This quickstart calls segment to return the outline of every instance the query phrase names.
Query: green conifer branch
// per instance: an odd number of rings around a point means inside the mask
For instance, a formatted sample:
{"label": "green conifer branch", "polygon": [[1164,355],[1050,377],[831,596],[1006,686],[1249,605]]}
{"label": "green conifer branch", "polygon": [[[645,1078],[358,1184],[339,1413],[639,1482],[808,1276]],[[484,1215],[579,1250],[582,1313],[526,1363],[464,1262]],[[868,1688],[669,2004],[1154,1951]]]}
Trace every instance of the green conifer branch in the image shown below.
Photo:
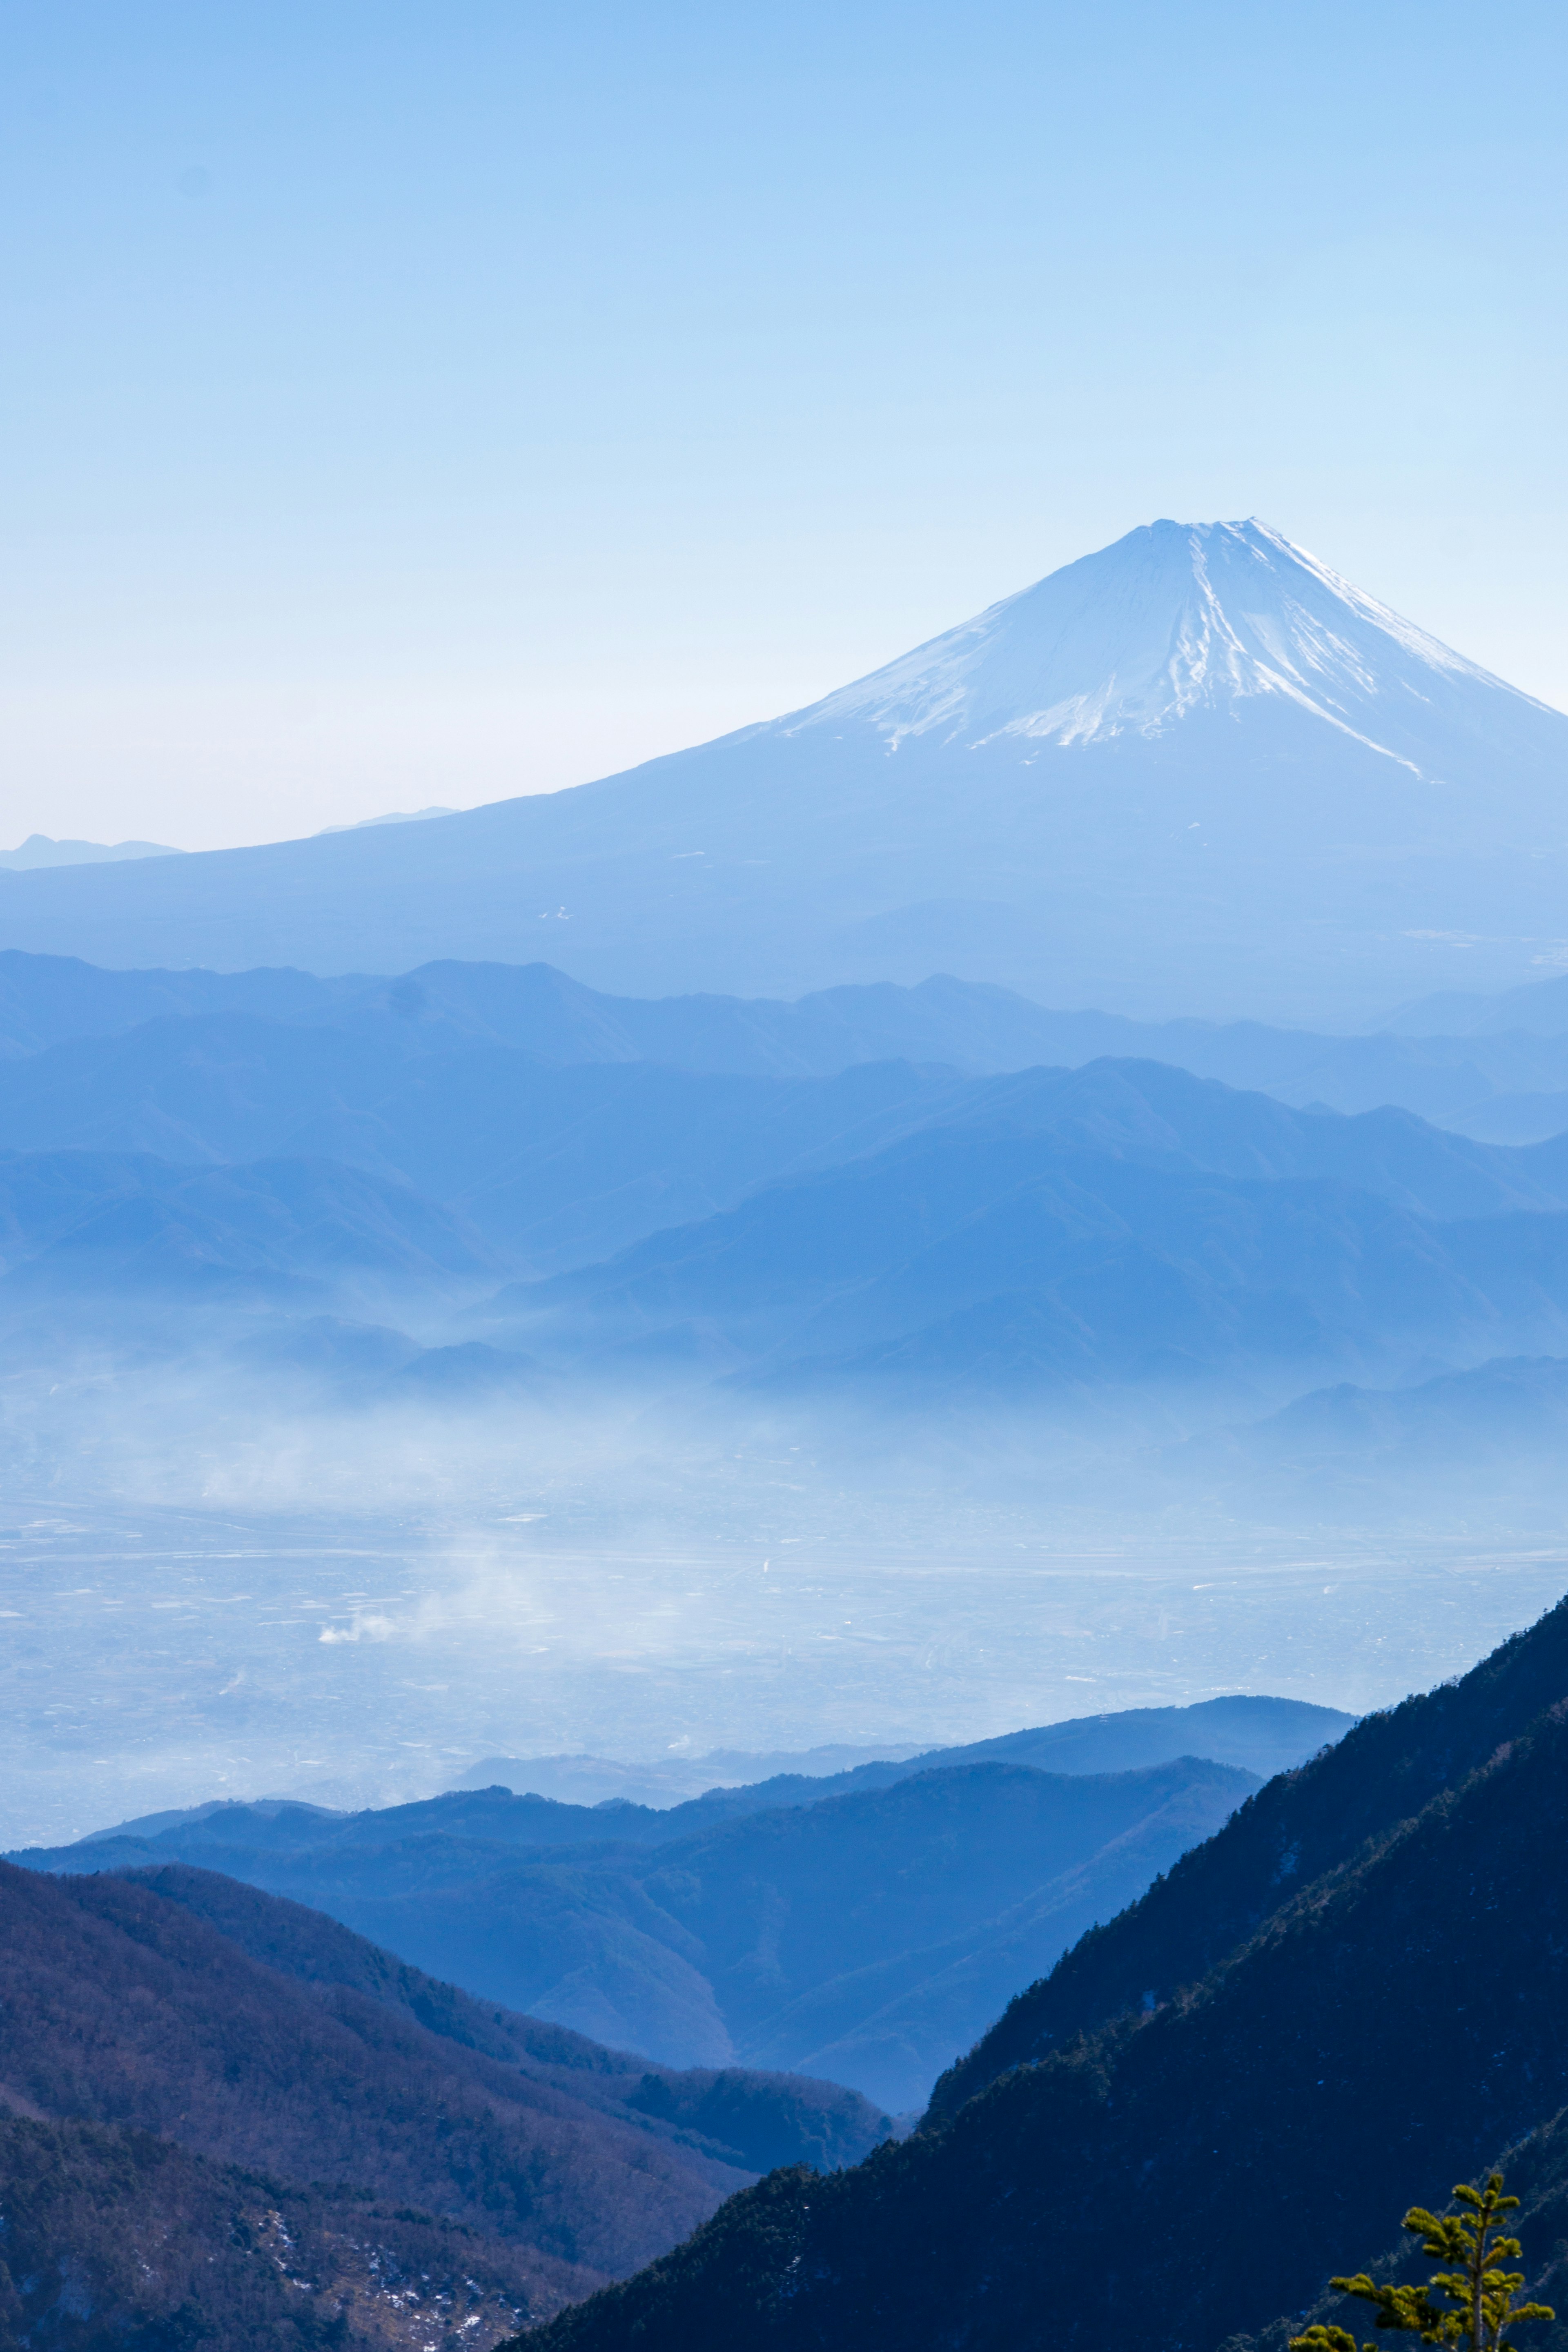
{"label": "green conifer branch", "polygon": [[[1500,2230],[1500,2217],[1518,2207],[1521,2200],[1504,2193],[1502,2175],[1494,2171],[1482,2190],[1462,2182],[1452,2192],[1460,2211],[1440,2217],[1419,2206],[1409,2209],[1403,2228],[1421,2238],[1423,2252],[1449,2265],[1418,2284],[1377,2284],[1365,2272],[1331,2279],[1332,2289],[1372,2305],[1379,2329],[1417,2333],[1426,2344],[1469,2347],[1469,2352],[1520,2352],[1506,2332],[1521,2325],[1556,2317],[1551,2305],[1513,2300],[1525,2283],[1525,2273],[1500,2267],[1522,2254],[1520,2240]],[[1289,2352],[1359,2352],[1354,2337],[1343,2327],[1316,2325],[1290,2340]],[[1360,2352],[1376,2352],[1369,2343]]]}

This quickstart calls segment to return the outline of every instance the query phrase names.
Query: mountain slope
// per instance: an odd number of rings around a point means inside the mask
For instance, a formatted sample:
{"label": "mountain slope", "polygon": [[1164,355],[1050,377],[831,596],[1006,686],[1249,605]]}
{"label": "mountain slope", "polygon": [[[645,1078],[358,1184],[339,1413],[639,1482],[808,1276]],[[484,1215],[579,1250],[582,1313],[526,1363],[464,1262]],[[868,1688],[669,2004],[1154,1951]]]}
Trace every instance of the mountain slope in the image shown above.
{"label": "mountain slope", "polygon": [[520,2323],[558,2311],[582,2282],[568,2267],[502,2242],[468,2225],[383,2204],[342,2188],[309,2188],[205,2158],[132,2126],[26,2118],[0,2116],[0,2204],[5,2221],[0,2273],[0,2341],[65,2352],[323,2352],[398,2346],[423,2352],[435,2328],[461,2330],[459,2341],[485,2352]]}
{"label": "mountain slope", "polygon": [[[542,2316],[672,2242],[759,2168],[805,2158],[826,2167],[859,2157],[887,2128],[885,2119],[841,2086],[763,2073],[679,2074],[467,1996],[376,1949],[318,1913],[178,1864],[138,1875],[59,1878],[0,1866],[0,2113],[25,2122],[0,2121],[0,2324],[37,2324],[26,2339],[98,2352],[146,2321],[145,2351],[201,2341],[243,2346],[425,2345],[434,2316],[484,2351],[524,2315]],[[54,2303],[100,2332],[49,2334]]]}
{"label": "mountain slope", "polygon": [[638,994],[697,985],[770,993],[955,969],[1049,1000],[1092,998],[1115,1011],[1365,1018],[1461,974],[1470,987],[1521,982],[1558,926],[1568,721],[1450,652],[1259,523],[1159,523],[1065,569],[820,704],[601,782],[426,822],[247,850],[0,877],[0,940],[15,947],[132,963],[294,963],[321,971],[388,971],[457,953],[527,963],[543,951],[579,979]]}
{"label": "mountain slope", "polygon": [[159,1897],[205,1922],[255,1961],[311,1989],[343,1988],[397,2012],[436,2038],[507,2066],[565,2096],[574,2112],[589,2110],[650,2135],[660,2143],[728,2166],[760,2171],[800,2160],[828,2169],[856,2160],[886,2134],[886,2120],[852,2089],[800,2074],[745,2069],[674,2071],[532,2016],[495,2007],[397,1959],[321,1913],[207,1871],[168,1863],[127,1875]]}
{"label": "mountain slope", "polygon": [[602,2273],[629,2267],[691,2226],[736,2179],[733,2168],[658,2144],[628,2124],[575,2107],[569,2095],[474,2049],[465,2049],[358,1989],[336,1983],[308,1990],[252,1959],[206,1923],[147,1887],[108,1876],[56,1879],[7,1867],[0,1876],[5,1930],[0,2078],[24,2112],[132,2126],[174,2138],[195,2152],[305,2180],[353,2180],[393,2200],[453,2215],[571,2265]]}
{"label": "mountain slope", "polygon": [[[1568,1828],[1568,1604],[1461,1683],[1365,1723],[1324,1758],[1270,1787],[1123,1918],[1082,1942],[1057,1971],[1060,2034],[1046,2046],[997,2031],[988,2065],[953,2086],[941,2122],[830,2182],[783,2172],[734,2200],[685,2248],[544,2330],[546,2352],[714,2352],[736,2343],[837,2352],[871,2343],[997,2352],[1118,2342],[1131,2352],[1199,2352],[1312,2304],[1331,2271],[1375,2259],[1392,2233],[1391,2200],[1433,2203],[1560,2110],[1568,2093],[1568,1888],[1551,1863]],[[1038,1990],[1012,2021],[1041,2022]]]}
{"label": "mountain slope", "polygon": [[1193,1852],[1161,1885],[1066,1957],[1047,1978],[1025,1991],[937,2091],[932,2115],[947,2115],[1005,2071],[1033,2060],[1111,2017],[1139,2011],[1149,1990],[1163,2000],[1215,1967],[1297,1891],[1349,1863],[1367,1839],[1379,1839],[1482,1764],[1505,1742],[1568,1695],[1568,1606],[1565,1600],[1524,1634],[1516,1635],[1460,1680],[1363,1719],[1322,1756],[1270,1781],[1215,1841]]}

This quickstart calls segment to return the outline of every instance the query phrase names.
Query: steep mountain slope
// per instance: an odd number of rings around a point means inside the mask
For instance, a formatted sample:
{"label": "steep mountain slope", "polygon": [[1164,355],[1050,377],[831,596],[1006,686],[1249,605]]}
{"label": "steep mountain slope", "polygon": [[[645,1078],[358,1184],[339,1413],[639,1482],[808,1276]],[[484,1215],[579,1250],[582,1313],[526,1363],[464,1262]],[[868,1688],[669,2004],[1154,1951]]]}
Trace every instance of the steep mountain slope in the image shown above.
{"label": "steep mountain slope", "polygon": [[753,2063],[820,2076],[831,2048],[840,2079],[900,2112],[923,2102],[934,2078],[1007,1999],[1094,1918],[1107,1916],[1226,1817],[1257,1782],[1255,1774],[1185,1758],[1132,1771],[1071,1778],[1002,1757],[903,1775],[896,1765],[862,1768],[845,1794],[797,1780],[721,1792],[662,1813],[618,1804],[591,1811],[493,1790],[376,1813],[323,1818],[298,1806],[225,1807],[144,1839],[121,1834],[25,1858],[31,1866],[73,1873],[181,1859],[307,1903],[470,1991],[685,2067]]}
{"label": "steep mountain slope", "polygon": [[[1568,2109],[1563,2109],[1498,2155],[1505,2160],[1507,2187],[1521,2200],[1512,2227],[1521,2242],[1530,2295],[1555,2306],[1555,2320],[1531,2328],[1536,2352],[1568,2352]],[[1379,2278],[1391,2277],[1415,2282],[1430,2277],[1430,2265],[1410,2237],[1390,2235],[1375,2262],[1368,2265]],[[1292,2311],[1228,2341],[1229,2352],[1288,2352],[1289,2342],[1302,2332],[1301,2314]],[[1310,2319],[1352,2328],[1363,2319],[1366,2308],[1336,2295],[1326,2286],[1310,2310]],[[1395,2197],[1387,2219],[1402,2218],[1402,2200]]]}
{"label": "steep mountain slope", "polygon": [[548,2352],[711,2352],[736,2343],[828,2351],[888,2341],[925,2352],[961,2343],[977,2352],[1119,2342],[1131,2352],[1200,2352],[1312,2303],[1329,2272],[1374,2259],[1391,2234],[1390,2197],[1441,2205],[1450,2187],[1555,2116],[1568,2093],[1568,1889],[1551,1863],[1568,1826],[1568,1603],[1465,1679],[1363,1724],[1324,1757],[1269,1787],[1122,1917],[1086,1939],[987,2036],[921,2134],[830,2182],[783,2172],[734,2200],[686,2247],[543,2331]]}
{"label": "steep mountain slope", "polygon": [[262,848],[0,877],[0,931],[6,945],[129,963],[291,963],[323,971],[394,970],[458,953],[525,963],[543,951],[581,980],[640,994],[693,986],[780,993],[860,979],[920,979],[938,968],[1121,1012],[1366,1018],[1424,990],[1522,982],[1558,926],[1568,721],[1452,653],[1259,523],[1156,524],[1068,567],[818,705],[594,785],[430,821]]}
{"label": "steep mountain slope", "polygon": [[1034,2059],[1110,2018],[1141,2010],[1149,1990],[1162,2001],[1218,1964],[1284,1901],[1352,1859],[1364,1841],[1380,1838],[1488,1760],[1496,1749],[1568,1694],[1568,1604],[1565,1600],[1526,1633],[1515,1636],[1460,1680],[1363,1719],[1342,1739],[1300,1770],[1272,1780],[1226,1830],[1114,1922],[1066,1956],[1050,1976],[1021,1995],[934,2095],[932,2115],[946,2115],[1004,2071]]}
{"label": "steep mountain slope", "polygon": [[343,1988],[399,2013],[459,2051],[478,2053],[567,2096],[575,2110],[589,2110],[633,2126],[660,2142],[745,2170],[764,2171],[783,2163],[806,2161],[826,2170],[856,2160],[887,2133],[886,2118],[850,2088],[801,2075],[748,2069],[674,2070],[588,2039],[564,2027],[479,2000],[367,1942],[321,1913],[205,1870],[168,1863],[132,1874],[133,1882],[206,1923],[254,1960],[310,1989]]}

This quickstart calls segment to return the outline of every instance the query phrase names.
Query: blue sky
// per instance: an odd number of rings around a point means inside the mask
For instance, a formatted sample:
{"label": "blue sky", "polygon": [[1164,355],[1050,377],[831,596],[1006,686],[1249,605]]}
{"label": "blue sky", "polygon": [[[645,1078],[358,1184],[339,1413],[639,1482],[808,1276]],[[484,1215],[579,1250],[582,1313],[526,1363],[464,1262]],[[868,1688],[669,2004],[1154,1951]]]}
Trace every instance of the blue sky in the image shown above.
{"label": "blue sky", "polygon": [[806,700],[1142,520],[1260,513],[1362,584],[1532,691],[1568,705],[1568,580],[1564,572],[1564,16],[1548,6],[964,5],[533,5],[493,0],[12,0],[0,16],[0,390],[5,705],[0,846],[29,831],[209,844],[280,836],[432,801],[458,805],[579,780]]}

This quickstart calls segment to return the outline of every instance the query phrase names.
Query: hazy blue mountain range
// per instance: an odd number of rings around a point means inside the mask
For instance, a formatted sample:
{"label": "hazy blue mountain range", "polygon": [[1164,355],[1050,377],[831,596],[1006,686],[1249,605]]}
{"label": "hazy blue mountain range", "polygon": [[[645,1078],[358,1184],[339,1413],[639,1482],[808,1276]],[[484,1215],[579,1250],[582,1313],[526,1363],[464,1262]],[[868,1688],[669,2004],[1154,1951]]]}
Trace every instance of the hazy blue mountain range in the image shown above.
{"label": "hazy blue mountain range", "polygon": [[1323,1456],[1341,1452],[1376,1458],[1415,1444],[1439,1459],[1496,1449],[1506,1454],[1547,1444],[1560,1445],[1568,1431],[1568,1362],[1559,1358],[1496,1359],[1467,1371],[1443,1375],[1403,1389],[1371,1391],[1346,1384],[1304,1396],[1258,1425],[1251,1433],[1255,1445]]}
{"label": "hazy blue mountain range", "polygon": [[[26,1055],[180,1016],[216,1024],[233,1014],[236,1080],[258,1052],[258,1022],[335,1029],[369,1056],[358,1092],[397,1084],[405,1063],[499,1045],[555,1066],[651,1061],[677,1070],[745,1077],[831,1077],[858,1063],[892,1060],[943,1065],[964,1076],[997,1074],[1040,1064],[1073,1067],[1100,1057],[1156,1059],[1295,1104],[1355,1112],[1392,1103],[1489,1141],[1528,1142],[1568,1128],[1568,984],[1547,981],[1496,999],[1456,998],[1448,1007],[1455,1034],[1438,1034],[1432,1013],[1414,1005],[1373,1035],[1334,1036],[1248,1022],[1140,1022],[1105,1013],[1049,1011],[1005,988],[936,976],[915,986],[845,986],[791,1001],[702,995],[653,1000],[605,996],[546,965],[432,964],[391,981],[357,976],[325,981],[298,971],[110,972],[70,959],[0,952],[0,1055]],[[181,1109],[164,1093],[191,1094],[190,1069],[204,1066],[216,1084],[224,1064],[222,1027],[213,1025],[200,1046],[153,1034],[136,1055],[152,1116],[177,1127]],[[24,1119],[58,1100],[59,1119],[69,1118],[71,1093],[113,1062],[79,1050],[16,1077],[16,1113]],[[307,1069],[331,1050],[293,1041]]]}
{"label": "hazy blue mountain range", "polygon": [[1559,969],[1555,977],[1534,980],[1499,992],[1442,991],[1424,996],[1399,1009],[1383,1024],[1391,1033],[1413,1037],[1443,1034],[1479,1040],[1512,1033],[1542,1035],[1561,1034],[1561,1024],[1568,1008],[1568,974]]}
{"label": "hazy blue mountain range", "polygon": [[833,2075],[895,2108],[910,2107],[1014,1992],[1092,1919],[1110,1916],[1275,1769],[1291,1766],[1347,1728],[1346,1717],[1298,1701],[1239,1697],[1055,1725],[816,1780],[785,1775],[654,1811],[622,1801],[584,1808],[495,1788],[348,1817],[288,1802],[213,1805],[24,1857],[30,1866],[68,1872],[135,1868],[176,1859],[306,1901],[473,1991],[686,2064],[743,2063]]}
{"label": "hazy blue mountain range", "polygon": [[[1323,1035],[1246,1022],[1138,1022],[1098,1012],[1050,1012],[1005,989],[939,976],[914,986],[840,987],[794,1002],[709,995],[647,1001],[602,995],[546,965],[435,964],[390,981],[351,976],[325,981],[296,971],[109,972],[70,959],[0,952],[0,1057],[38,1056],[33,1067],[13,1070],[3,1096],[18,1140],[81,1141],[110,1133],[120,1145],[235,1156],[230,1127],[241,1104],[280,1149],[295,1125],[336,1119],[353,1149],[374,1149],[380,1101],[427,1084],[437,1063],[456,1064],[435,1078],[437,1088],[504,1089],[521,1071],[482,1049],[499,1048],[554,1066],[655,1062],[673,1071],[745,1078],[830,1077],[868,1061],[939,1064],[965,1077],[1110,1057],[1152,1059],[1289,1102],[1353,1112],[1394,1104],[1487,1141],[1529,1142],[1568,1129],[1568,1002],[1554,981],[1513,992],[1506,1019],[1483,1015],[1489,999],[1455,1001],[1455,1034]],[[122,1072],[113,1053],[89,1045],[141,1029]],[[267,1037],[265,1024],[332,1031],[332,1038]],[[359,1133],[334,1095],[321,1096],[346,1070]],[[298,1092],[291,1097],[269,1065],[298,1062]],[[185,1038],[159,1026],[179,1017],[206,1024]]]}
{"label": "hazy blue mountain range", "polygon": [[458,1790],[503,1786],[515,1791],[535,1793],[562,1802],[592,1806],[617,1799],[649,1807],[668,1808],[716,1786],[754,1784],[777,1777],[801,1778],[821,1782],[868,1762],[905,1761],[922,1752],[917,1743],[861,1744],[829,1741],[806,1749],[759,1751],[723,1749],[681,1752],[636,1763],[581,1752],[517,1758],[496,1754],[483,1759],[452,1783]]}
{"label": "hazy blue mountain range", "polygon": [[[0,1137],[68,1135],[100,1146],[0,1155],[0,1309],[96,1296],[116,1311],[136,1295],[274,1297],[310,1323],[230,1332],[258,1367],[295,1368],[352,1388],[404,1372],[420,1349],[395,1330],[342,1330],[319,1317],[397,1292],[468,1301],[452,1378],[516,1370],[518,1359],[631,1376],[652,1363],[788,1378],[1089,1384],[1221,1378],[1408,1378],[1411,1366],[1568,1349],[1568,1138],[1516,1149],[1479,1144],[1392,1109],[1347,1117],[1300,1110],[1158,1064],[1108,1061],[981,1079],[902,1064],[857,1064],[830,1079],[726,1078],[637,1063],[541,1067],[507,1046],[479,1046],[408,1064],[331,1027],[290,1027],[229,1014],[163,1020],[115,1038],[48,1047],[0,1072]],[[110,1137],[155,1139],[191,1163],[102,1147]]]}
{"label": "hazy blue mountain range", "polygon": [[479,1235],[446,1209],[402,1185],[327,1160],[262,1160],[238,1165],[181,1167],[145,1154],[67,1150],[26,1153],[0,1150],[0,1294],[12,1307],[91,1292],[96,1297],[131,1301],[151,1289],[201,1303],[259,1296],[303,1300],[336,1294],[343,1282],[364,1278],[396,1286],[470,1286],[498,1265]]}
{"label": "hazy blue mountain range", "polygon": [[637,1821],[619,1807],[591,1815],[494,1791],[340,1822],[282,1807],[262,1817],[228,1807],[193,1829],[26,1857],[30,1864],[79,1873],[178,1859],[310,1905],[465,1990],[679,2067],[758,2066],[822,2076],[848,2083],[887,2108],[920,2106],[940,2072],[980,2033],[1001,2004],[1098,1917],[1109,1917],[1259,1785],[1256,1774],[1186,1759],[1127,1773],[1070,1778],[996,1761],[929,1771],[839,1796],[729,1807],[705,1801]]}
{"label": "hazy blue mountain range", "polygon": [[106,863],[183,854],[163,845],[131,839],[110,845],[73,839],[58,839],[34,833],[13,850],[0,852],[0,870],[26,871],[62,866]]}
{"label": "hazy blue mountain range", "polygon": [[693,986],[770,993],[955,970],[1051,1002],[1088,999],[1121,1013],[1364,1023],[1424,991],[1522,982],[1559,932],[1568,720],[1449,650],[1257,521],[1188,525],[1162,520],[1063,570],[814,706],[598,782],[445,817],[251,849],[0,876],[0,942],[132,966],[286,963],[321,972],[393,971],[457,953],[523,963],[542,954],[592,984],[646,996]]}
{"label": "hazy blue mountain range", "polygon": [[[1133,2352],[1274,2351],[1304,2313],[1342,2319],[1325,2292],[1330,2271],[1378,2265],[1408,2200],[1442,2208],[1453,2184],[1504,2159],[1528,2197],[1521,2220],[1532,2284],[1561,2283],[1568,2190],[1560,2110],[1568,2093],[1568,2013],[1562,1997],[1568,1895],[1550,1865],[1568,1820],[1568,1601],[1460,1680],[1365,1719],[1319,1759],[1273,1780],[1118,1918],[1085,1936],[1043,1980],[1024,1990],[939,2089],[923,2128],[830,2181],[783,2171],[740,2195],[678,2252],[547,2326],[545,2352],[726,2352],[732,2345],[834,2352],[885,2342],[924,2351],[1122,2344]],[[1568,2342],[1568,2315],[1545,2342]]]}
{"label": "hazy blue mountain range", "polygon": [[[485,2347],[669,2245],[733,2188],[783,2159],[829,2166],[859,2157],[887,2131],[886,2118],[839,2085],[735,2071],[679,2074],[465,1995],[373,1948],[318,1914],[189,1868],[61,1880],[0,1866],[0,2174],[5,2195],[0,2318],[15,2341],[71,2342],[49,2307],[65,2291],[67,2317],[103,2319],[118,2302],[122,2342],[243,2346],[398,2343],[389,2287],[437,2282],[461,2340]],[[280,2262],[291,2297],[310,2297],[322,2330],[269,2332]],[[127,2262],[127,2231],[157,2261]],[[145,2335],[130,2332],[140,2302]]]}
{"label": "hazy blue mountain range", "polygon": [[952,1073],[898,1063],[859,1065],[833,1078],[792,1079],[699,1076],[637,1062],[549,1068],[510,1047],[475,1045],[408,1059],[387,1024],[371,1037],[326,1027],[289,1027],[233,1014],[148,1024],[118,1038],[66,1043],[0,1068],[0,1149],[143,1152],[197,1164],[289,1157],[352,1164],[430,1197],[540,1271],[601,1255],[649,1231],[731,1203],[761,1181],[854,1156],[924,1123],[963,1087]]}
{"label": "hazy blue mountain range", "polygon": [[1388,1112],[1349,1120],[1299,1114],[1152,1066],[1101,1064],[1075,1074],[1036,1073],[1001,1082],[964,1124],[951,1118],[899,1145],[822,1175],[768,1189],[699,1225],[655,1234],[604,1264],[500,1294],[486,1335],[532,1349],[705,1361],[799,1379],[1105,1384],[1316,1365],[1395,1378],[1413,1359],[1568,1349],[1568,1220],[1556,1209],[1558,1145],[1498,1154]]}
{"label": "hazy blue mountain range", "polygon": [[943,1749],[883,1748],[874,1759],[858,1751],[826,1747],[802,1754],[762,1756],[732,1751],[631,1765],[583,1756],[485,1759],[457,1785],[466,1788],[499,1784],[563,1801],[595,1803],[617,1796],[647,1805],[670,1807],[715,1785],[749,1785],[755,1793],[810,1778],[823,1795],[859,1785],[853,1775],[863,1762],[878,1762],[878,1786],[935,1763],[1003,1759],[1058,1772],[1114,1772],[1193,1755],[1237,1766],[1266,1778],[1293,1766],[1349,1727],[1352,1718],[1333,1709],[1268,1696],[1237,1695],[1180,1706],[1131,1709],[1067,1720]]}
{"label": "hazy blue mountain range", "polygon": [[[1235,1694],[1186,1706],[1118,1710],[1034,1727],[958,1746],[909,1750],[814,1771],[800,1769],[807,1759],[712,1755],[695,1795],[679,1784],[694,1767],[615,1767],[592,1759],[489,1759],[485,1780],[470,1774],[438,1798],[350,1814],[293,1800],[218,1801],[121,1822],[48,1853],[47,1866],[118,1867],[162,1853],[187,1853],[217,1839],[289,1850],[327,1841],[336,1848],[384,1845],[402,1834],[477,1835],[521,1848],[598,1843],[608,1829],[619,1843],[664,1844],[719,1822],[773,1808],[811,1805],[827,1797],[886,1789],[925,1770],[999,1760],[1062,1774],[1122,1772],[1196,1756],[1266,1779],[1302,1762],[1349,1728],[1354,1717],[1316,1703],[1254,1694]],[[676,1781],[643,1801],[616,1791],[586,1801],[555,1798],[531,1775],[540,1764],[551,1771],[574,1763]],[[713,1770],[725,1760],[733,1766],[795,1764],[753,1780],[738,1773],[714,1780]]]}
{"label": "hazy blue mountain range", "polygon": [[1352,1521],[1394,1513],[1426,1517],[1446,1513],[1457,1526],[1471,1526],[1483,1509],[1502,1526],[1560,1523],[1563,1465],[1568,1457],[1568,1357],[1507,1356],[1403,1385],[1375,1388],[1345,1381],[1310,1391],[1262,1419],[1196,1435],[1171,1452],[1170,1472],[1222,1486],[1237,1503],[1258,1503]]}

